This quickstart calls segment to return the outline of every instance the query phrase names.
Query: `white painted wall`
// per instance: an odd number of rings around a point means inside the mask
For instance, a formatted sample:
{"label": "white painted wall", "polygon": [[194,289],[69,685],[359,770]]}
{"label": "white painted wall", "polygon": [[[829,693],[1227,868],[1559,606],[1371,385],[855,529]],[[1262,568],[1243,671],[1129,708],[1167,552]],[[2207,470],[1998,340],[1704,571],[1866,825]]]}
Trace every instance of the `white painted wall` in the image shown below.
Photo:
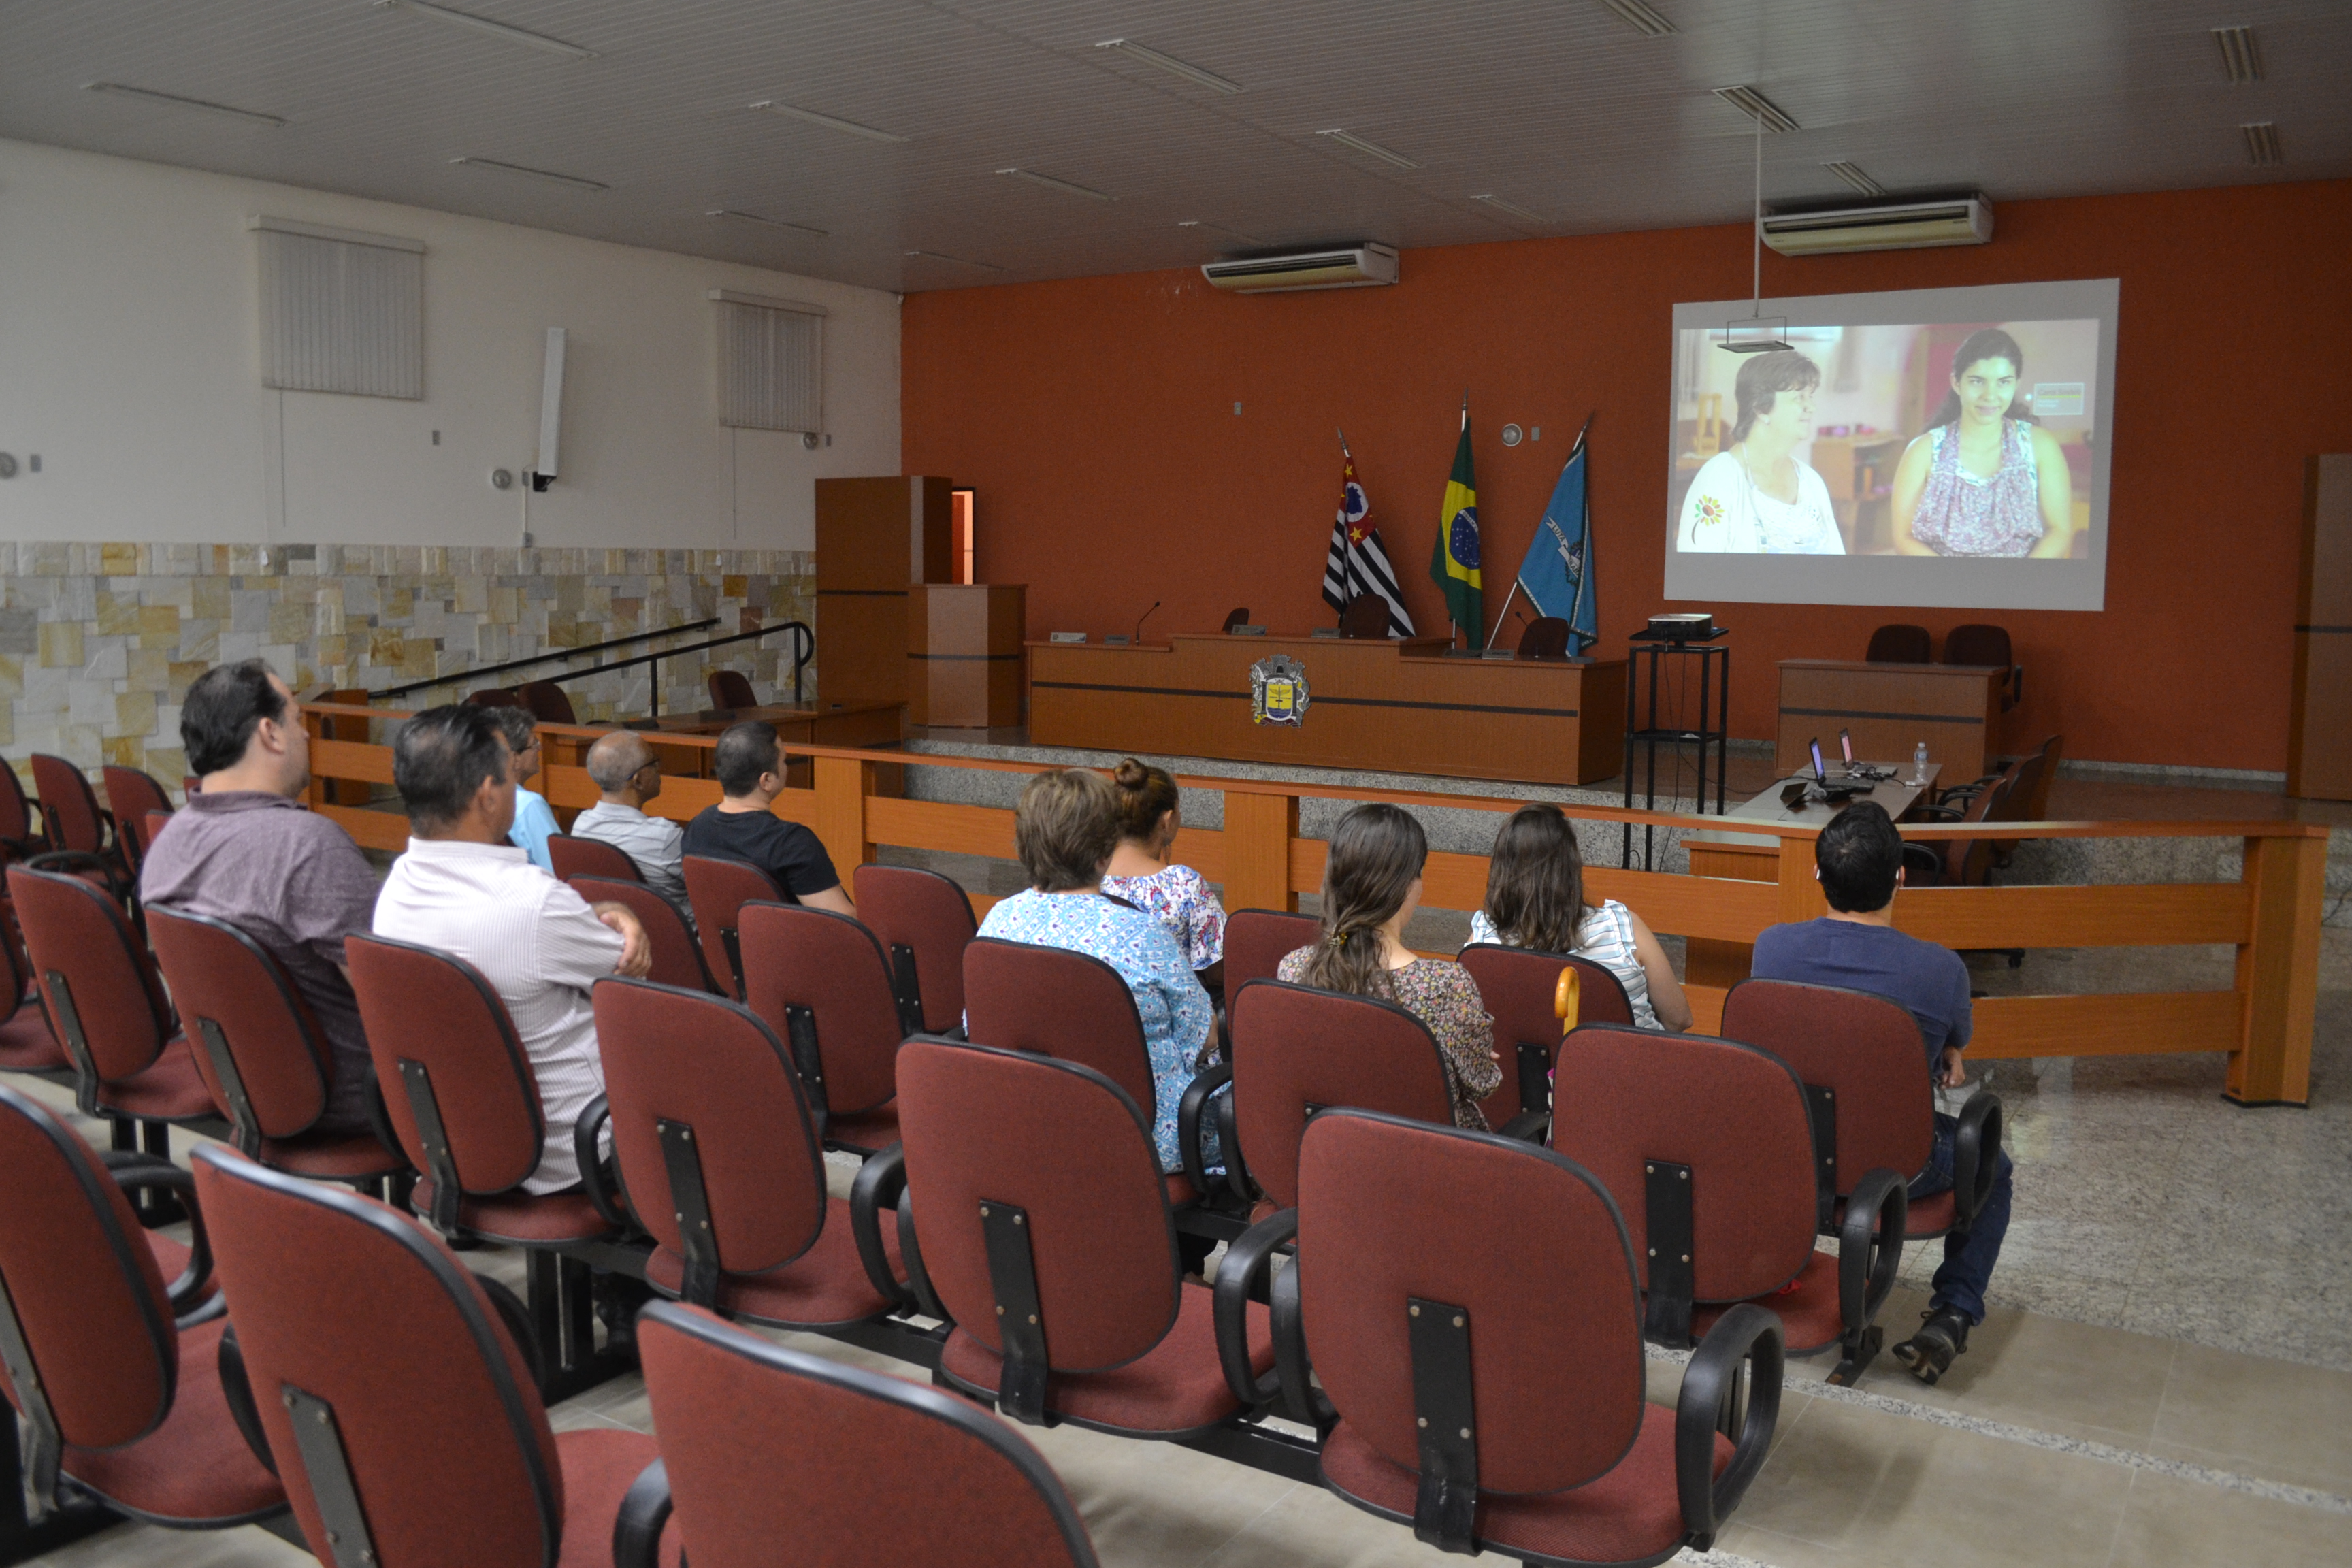
{"label": "white painted wall", "polygon": [[[814,548],[814,479],[899,471],[899,303],[887,292],[294,187],[0,140],[0,449],[43,464],[0,483],[0,540],[518,544],[526,521],[539,546]],[[404,237],[424,242],[425,399],[407,401],[265,389],[259,380],[257,241],[246,220],[260,214]],[[833,444],[809,452],[797,434],[726,429],[716,423],[716,287],[825,305],[825,416]],[[535,459],[544,329],[569,330],[561,477],[545,495],[490,489],[494,466],[523,473]]]}

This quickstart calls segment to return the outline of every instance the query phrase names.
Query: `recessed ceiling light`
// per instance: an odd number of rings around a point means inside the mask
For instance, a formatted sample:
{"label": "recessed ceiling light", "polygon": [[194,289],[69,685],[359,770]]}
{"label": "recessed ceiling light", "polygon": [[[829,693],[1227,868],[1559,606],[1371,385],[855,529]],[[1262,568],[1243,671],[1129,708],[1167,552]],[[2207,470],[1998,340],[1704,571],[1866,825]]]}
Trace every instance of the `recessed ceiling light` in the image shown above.
{"label": "recessed ceiling light", "polygon": [[1014,177],[1065,194],[1099,202],[1109,202],[1116,199],[1107,193],[1031,170],[1016,167],[1007,167],[994,171],[1000,175]]}
{"label": "recessed ceiling light", "polygon": [[749,222],[818,237],[829,237],[829,231],[812,226],[772,218],[751,213],[730,209],[711,209],[705,214],[709,217]]}
{"label": "recessed ceiling light", "polygon": [[1241,85],[1217,74],[1131,40],[1119,38],[1097,43],[1097,48],[1115,49],[1129,57],[1219,93],[1236,94],[1243,90]]}
{"label": "recessed ceiling light", "polygon": [[1840,161],[1823,163],[1822,167],[1857,193],[1868,196],[1882,196],[1887,194],[1886,188],[1860,167],[1850,162]]}
{"label": "recessed ceiling light", "polygon": [[2264,121],[2242,125],[2250,162],[2259,166],[2274,166],[2283,163],[2284,155],[2275,122]]}
{"label": "recessed ceiling light", "polygon": [[275,129],[283,127],[289,122],[283,117],[236,108],[224,104],[110,82],[85,83],[84,90],[104,93],[169,107],[194,110]]}
{"label": "recessed ceiling light", "polygon": [[607,184],[585,178],[475,156],[458,156],[448,160],[449,164],[485,169],[505,174],[520,175],[593,192],[604,192],[610,188]]}
{"label": "recessed ceiling light", "polygon": [[1738,85],[1715,89],[1716,95],[1761,123],[1764,129],[1776,133],[1794,132],[1801,128],[1794,120],[1751,86]]}
{"label": "recessed ceiling light", "polygon": [[475,30],[503,40],[573,59],[596,58],[595,50],[487,17],[420,0],[373,0],[377,9],[397,8],[410,10],[440,21]]}
{"label": "recessed ceiling light", "polygon": [[2253,28],[2248,25],[2211,28],[2211,34],[2219,47],[2227,78],[2234,85],[2246,85],[2261,80],[2264,73]]}
{"label": "recessed ceiling light", "polygon": [[945,262],[955,265],[1002,272],[1009,269],[996,264],[921,249],[910,249],[904,254],[908,258],[919,258]]}
{"label": "recessed ceiling light", "polygon": [[1601,4],[1638,31],[1648,37],[1661,37],[1670,35],[1677,31],[1675,25],[1643,0],[1600,0]]}
{"label": "recessed ceiling light", "polygon": [[1391,149],[1351,133],[1342,129],[1328,129],[1317,133],[1360,153],[1401,169],[1412,170],[1422,167],[1419,163]]}
{"label": "recessed ceiling light", "polygon": [[761,100],[750,105],[752,109],[775,113],[835,131],[874,141],[890,143],[905,143],[911,138],[857,122],[775,100]]}
{"label": "recessed ceiling light", "polygon": [[1475,194],[1469,198],[1529,222],[1540,225],[1547,222],[1538,215],[1528,209],[1491,194]]}
{"label": "recessed ceiling light", "polygon": [[1265,246],[1269,241],[1218,225],[1200,220],[1181,220],[1178,226],[1222,235],[1251,246]]}

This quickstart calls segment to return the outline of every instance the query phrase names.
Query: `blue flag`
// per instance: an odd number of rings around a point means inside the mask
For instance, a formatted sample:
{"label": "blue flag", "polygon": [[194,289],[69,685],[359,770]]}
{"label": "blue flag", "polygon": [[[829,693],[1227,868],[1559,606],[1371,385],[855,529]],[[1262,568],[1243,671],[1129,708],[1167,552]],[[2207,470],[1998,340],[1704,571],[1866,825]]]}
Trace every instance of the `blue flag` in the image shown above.
{"label": "blue flag", "polygon": [[1587,481],[1586,432],[1580,432],[1517,573],[1517,586],[1533,602],[1540,615],[1567,620],[1570,628],[1570,656],[1578,656],[1598,643],[1597,613],[1592,575],[1592,546]]}

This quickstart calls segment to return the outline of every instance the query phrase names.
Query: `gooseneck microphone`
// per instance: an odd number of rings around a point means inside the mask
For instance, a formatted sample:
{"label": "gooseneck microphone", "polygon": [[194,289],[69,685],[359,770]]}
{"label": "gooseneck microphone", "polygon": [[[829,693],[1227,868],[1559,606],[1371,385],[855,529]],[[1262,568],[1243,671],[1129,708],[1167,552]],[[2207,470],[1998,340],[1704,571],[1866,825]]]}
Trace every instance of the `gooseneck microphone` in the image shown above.
{"label": "gooseneck microphone", "polygon": [[1134,641],[1139,643],[1140,632],[1142,626],[1151,614],[1160,607],[1162,601],[1157,601],[1139,616],[1135,629]]}

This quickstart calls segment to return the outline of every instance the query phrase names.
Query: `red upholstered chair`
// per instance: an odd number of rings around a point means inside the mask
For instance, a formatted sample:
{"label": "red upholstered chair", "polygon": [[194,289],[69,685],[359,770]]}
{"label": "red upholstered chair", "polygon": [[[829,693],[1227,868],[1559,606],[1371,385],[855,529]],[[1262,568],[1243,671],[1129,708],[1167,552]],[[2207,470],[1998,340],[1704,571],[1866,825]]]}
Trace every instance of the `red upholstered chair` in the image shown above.
{"label": "red upholstered chair", "polygon": [[28,800],[14,766],[0,760],[0,859],[20,859],[51,847],[36,823],[33,802]]}
{"label": "red upholstered chair", "polygon": [[[235,1351],[228,1381],[274,1460],[305,1537],[331,1547],[320,1561],[351,1568],[436,1568],[454,1564],[532,1563],[595,1568],[612,1563],[616,1519],[631,1485],[658,1456],[654,1438],[605,1425],[554,1434],[533,1381],[537,1347],[503,1289],[464,1268],[445,1245],[412,1220],[368,1197],[274,1173],[220,1148],[195,1155],[196,1188],[212,1220],[221,1278],[233,1311]],[[658,1561],[677,1561],[671,1542]]]}
{"label": "red upholstered chair", "polygon": [[[1762,1464],[1777,1421],[1782,1371],[1782,1333],[1771,1312],[1748,1305],[1727,1311],[1690,1359],[1674,1411],[1644,1402],[1644,1356],[1628,1237],[1604,1188],[1559,1154],[1518,1141],[1349,1110],[1318,1117],[1303,1142],[1297,1227],[1306,1352],[1337,1419],[1321,1447],[1322,1479],[1347,1501],[1412,1528],[1421,1541],[1451,1552],[1490,1551],[1534,1564],[1658,1563],[1685,1545],[1706,1551]],[[1742,1363],[1750,1368],[1743,1412],[1738,1396]]]}
{"label": "red upholstered chair", "polygon": [[740,999],[744,994],[739,956],[738,911],[748,902],[783,902],[782,894],[764,870],[744,862],[688,854],[683,858],[683,876],[706,962],[724,994]]}
{"label": "red upholstered chair", "polygon": [[[1988,879],[1996,843],[1990,837],[1954,837],[1946,839],[1909,841],[1904,845],[1903,863],[1912,886],[1983,886]],[[2010,766],[1972,791],[1956,792],[1954,804],[1931,805],[1924,809],[1928,820],[1946,825],[1986,823],[2003,819],[2020,776],[2022,761]]]}
{"label": "red upholstered chair", "polygon": [[853,870],[854,898],[858,915],[887,952],[907,1033],[956,1034],[963,1029],[963,951],[976,934],[977,923],[968,893],[952,879],[938,872],[913,868],[865,864]]}
{"label": "red upholstered chair", "polygon": [[53,1032],[40,1000],[11,901],[0,895],[0,1071],[20,1071],[53,1075],[72,1073],[73,1062]]}
{"label": "red upholstered chair", "polygon": [[614,845],[596,839],[558,833],[547,840],[552,871],[558,879],[569,882],[573,877],[585,876],[643,883],[641,869],[628,854]]}
{"label": "red upholstered chair", "polygon": [[1249,980],[1277,978],[1280,963],[1289,952],[1318,942],[1322,933],[1318,918],[1289,911],[1247,909],[1228,915],[1223,942],[1223,983],[1228,1003]]}
{"label": "red upholstered chair", "polygon": [[1728,1040],[1591,1025],[1573,1031],[1560,1050],[1552,1146],[1604,1185],[1633,1237],[1636,1278],[1645,1293],[1644,1333],[1656,1343],[1685,1349],[1737,1302],[1752,1300],[1780,1315],[1790,1350],[1802,1355],[1839,1345],[1843,1354],[1828,1381],[1850,1385],[1882,1348],[1883,1331],[1874,1323],[1900,1267],[1907,1177],[1885,1168],[1864,1173],[1842,1226],[1837,1255],[1817,1252],[1814,1156],[1805,1088],[1785,1064],[1759,1048]]}
{"label": "red upholstered chair", "polygon": [[1633,1025],[1632,1009],[1621,982],[1606,966],[1570,955],[1481,943],[1463,948],[1458,959],[1475,982],[1493,1022],[1495,1044],[1505,1068],[1503,1084],[1481,1104],[1491,1126],[1503,1128],[1522,1116],[1544,1114],[1551,1104],[1553,1071],[1559,1047],[1563,1024],[1553,1009],[1561,969],[1573,968],[1580,979],[1578,1023]]}
{"label": "red upholstered chair", "polygon": [[1263,1307],[1235,1312],[1230,1345],[1222,1356],[1211,1290],[1184,1284],[1150,1123],[1135,1100],[1102,1074],[1073,1062],[918,1037],[901,1047],[898,1068],[904,1160],[922,1268],[938,1302],[956,1325],[941,1352],[940,1379],[1026,1425],[1058,1420],[1122,1436],[1177,1440],[1199,1436],[1257,1410],[1227,1385],[1226,1356],[1262,1378],[1273,1366],[1273,1349]]}
{"label": "red upholstered chair", "polygon": [[1452,1107],[1446,1067],[1433,1038],[1419,1018],[1392,1003],[1257,979],[1235,992],[1232,1005],[1233,1126],[1223,1143],[1229,1171],[1235,1170],[1236,1147],[1265,1205],[1278,1210],[1297,1205],[1299,1139],[1310,1118],[1334,1106],[1360,1107],[1452,1125]]}
{"label": "red upholstered chair", "polygon": [[719,710],[742,710],[759,706],[756,694],[748,678],[740,672],[730,669],[715,669],[708,677],[708,687],[713,708]]}
{"label": "red upholstered chair", "polygon": [[1866,662],[1924,664],[1933,662],[1933,645],[1930,634],[1925,627],[1909,624],[1890,624],[1876,628],[1870,638],[1864,656]]}
{"label": "red upholstered chair", "polygon": [[313,1016],[276,960],[243,931],[223,921],[158,908],[148,910],[149,935],[159,967],[189,1031],[189,1045],[215,1107],[230,1122],[235,1145],[248,1157],[293,1174],[365,1185],[381,1197],[383,1181],[409,1170],[407,1160],[374,1133],[314,1133],[311,1130],[328,1107],[338,1067],[331,1047]]}
{"label": "red upholstered chair", "polygon": [[[601,1358],[594,1348],[592,1258],[609,1264],[622,1220],[586,1191],[532,1195],[520,1188],[543,1158],[547,1128],[535,1073],[499,996],[476,969],[448,953],[372,935],[354,935],[345,942],[349,971],[389,1119],[408,1162],[422,1173],[413,1193],[413,1204],[445,1237],[499,1240],[526,1249],[530,1304],[534,1328],[554,1356],[541,1391],[560,1398],[615,1371],[610,1352]],[[593,1100],[573,1131],[583,1173],[595,1165],[602,1108]]]}
{"label": "red upholstered chair", "polygon": [[516,689],[520,703],[539,722],[571,725],[578,721],[567,695],[557,683],[551,680],[534,680]]}
{"label": "red upholstered chair", "polygon": [[66,758],[36,752],[31,759],[37,792],[52,848],[97,855],[105,853],[110,846],[109,830],[113,818],[100,807],[82,769]]}
{"label": "red upholstered chair", "polygon": [[[1934,1133],[1934,1102],[1926,1050],[1915,1019],[1904,1006],[1883,996],[1840,988],[1750,977],[1735,984],[1726,996],[1721,1037],[1761,1047],[1784,1061],[1807,1088],[1820,1184],[1816,1225],[1826,1233],[1841,1225],[1843,1210],[1869,1173],[1883,1169],[1901,1173],[1906,1184],[1927,1167]],[[1954,1147],[1954,1186],[1948,1192],[1910,1201],[1906,1220],[1906,1238],[1916,1241],[1967,1229],[1996,1182],[2004,1112],[1997,1097],[1980,1088],[1959,1112]]]}
{"label": "red upholstered chair", "polygon": [[[1094,1568],[1097,1559],[1077,1511],[1043,1457],[1007,1426],[941,1391],[781,1346],[672,1303],[656,1303],[640,1319],[639,1339],[652,1412],[660,1434],[665,1483],[647,1499],[647,1523],[675,1500],[677,1533],[691,1540],[696,1568],[770,1568],[782,1541],[809,1563],[952,1561],[962,1568]],[[635,1541],[620,1550],[616,1568],[651,1568],[649,1556],[629,1554]],[[877,1494],[894,1499],[886,1509],[868,1505]]]}
{"label": "red upholstered chair", "polygon": [[778,903],[746,903],[737,913],[746,1004],[789,1047],[818,1131],[824,1145],[869,1155],[898,1142],[894,1063],[904,1033],[887,962],[874,935],[855,919],[835,912]]}
{"label": "red upholstered chair", "polygon": [[109,810],[117,827],[118,841],[134,878],[152,835],[147,822],[152,813],[168,816],[173,809],[162,784],[141,770],[106,764],[101,773]]}
{"label": "red upholstered chair", "polygon": [[[226,1323],[214,1289],[205,1216],[194,1211],[189,1174],[163,1161],[133,1154],[100,1157],[53,1113],[10,1088],[0,1089],[0,1339],[12,1341],[0,1386],[24,1422],[23,1479],[38,1507],[58,1510],[28,1529],[14,1499],[0,1504],[0,1544],[14,1562],[116,1521],[121,1513],[170,1528],[211,1529],[265,1520],[286,1508],[281,1486],[249,1450],[226,1404],[215,1354]],[[194,1250],[142,1232],[124,1189],[167,1189],[192,1213]],[[0,1411],[11,1458],[16,1454],[17,1415]],[[5,1485],[18,1485],[17,1466],[7,1465]]]}
{"label": "red upholstered chair", "polygon": [[916,1303],[898,1267],[896,1215],[886,1230],[877,1220],[882,1195],[874,1184],[859,1183],[856,1205],[828,1195],[824,1163],[799,1075],[778,1036],[749,1008],[722,998],[616,978],[598,982],[593,994],[618,1173],[630,1206],[656,1245],[646,1266],[646,1281],[663,1293],[736,1317],[774,1326],[823,1331],[871,1322]]}
{"label": "red upholstered chair", "polygon": [[148,812],[129,821],[126,832],[126,844],[135,861],[143,864],[143,860],[157,837],[170,821],[172,813],[167,810]]}
{"label": "red upholstered chair", "polygon": [[[647,977],[661,984],[693,991],[713,992],[719,989],[709,972],[700,947],[683,913],[669,900],[642,881],[572,873],[562,879],[588,902],[618,902],[631,909],[646,932],[652,952],[652,967]],[[567,840],[551,838],[551,848]]]}

